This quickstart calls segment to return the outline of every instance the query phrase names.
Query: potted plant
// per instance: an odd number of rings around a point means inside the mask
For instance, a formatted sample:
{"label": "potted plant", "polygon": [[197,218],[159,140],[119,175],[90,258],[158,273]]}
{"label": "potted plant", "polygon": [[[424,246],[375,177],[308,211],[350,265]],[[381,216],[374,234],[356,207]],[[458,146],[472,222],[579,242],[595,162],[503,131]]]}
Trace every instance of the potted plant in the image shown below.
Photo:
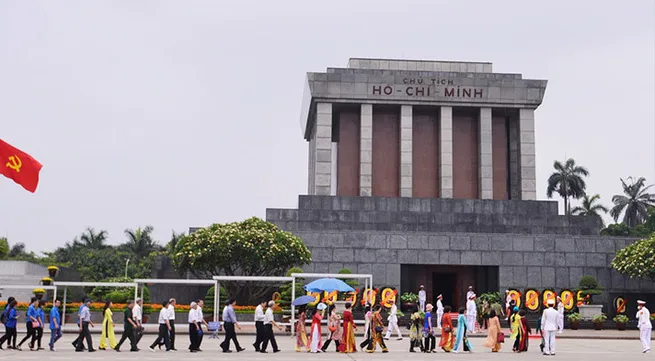
{"label": "potted plant", "polygon": [[626,316],[621,314],[616,316],[615,316],[613,320],[614,320],[616,324],[617,330],[621,331],[625,331],[626,330],[626,326],[629,320],[630,319]]}
{"label": "potted plant", "polygon": [[571,330],[578,330],[582,318],[580,314],[575,312],[568,315],[567,316],[568,322],[569,320]]}
{"label": "potted plant", "polygon": [[47,286],[52,285],[53,281],[53,279],[49,277],[43,277],[41,280],[42,285]]}
{"label": "potted plant", "polygon": [[418,295],[414,293],[409,292],[403,293],[400,298],[401,302],[401,309],[406,311],[413,312],[413,311],[418,309],[417,305],[418,299]]}
{"label": "potted plant", "polygon": [[37,288],[33,289],[34,296],[39,300],[41,300],[43,296],[46,292],[45,289],[41,288]]}
{"label": "potted plant", "polygon": [[580,278],[578,290],[585,301],[585,304],[578,307],[582,319],[592,319],[602,313],[602,305],[593,305],[592,302],[593,295],[599,295],[603,293],[604,288],[599,285],[597,280],[592,276],[586,275]]}
{"label": "potted plant", "polygon": [[59,268],[56,266],[48,266],[47,268],[49,276],[49,277],[54,278],[56,277],[59,271]]}
{"label": "potted plant", "polygon": [[602,330],[603,328],[603,323],[607,320],[607,316],[603,313],[596,315],[592,318],[592,321],[594,325],[594,329],[597,330]]}

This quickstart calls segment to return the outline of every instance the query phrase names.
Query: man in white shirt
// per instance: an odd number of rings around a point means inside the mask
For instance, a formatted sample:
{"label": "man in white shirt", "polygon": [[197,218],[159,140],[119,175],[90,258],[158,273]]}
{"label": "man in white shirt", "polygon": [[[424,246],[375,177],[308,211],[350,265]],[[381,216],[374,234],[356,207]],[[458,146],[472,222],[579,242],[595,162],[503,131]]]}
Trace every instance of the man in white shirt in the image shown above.
{"label": "man in white shirt", "polygon": [[168,313],[170,328],[170,340],[171,350],[174,351],[178,351],[175,347],[175,309],[176,301],[173,297],[169,301],[168,309]]}
{"label": "man in white shirt", "polygon": [[390,313],[388,317],[388,323],[387,332],[384,339],[389,340],[391,336],[393,330],[396,330],[398,336],[397,340],[403,340],[402,334],[399,328],[398,324],[397,311],[397,307],[393,299],[389,301],[391,304]]}
{"label": "man in white shirt", "polygon": [[202,299],[200,299],[196,301],[198,306],[197,307],[196,315],[197,317],[197,322],[200,326],[201,333],[200,331],[199,336],[199,337],[196,349],[196,351],[202,351],[202,349],[200,349],[200,345],[202,344],[204,333],[202,330],[202,325],[205,325],[205,327],[208,327],[208,323],[205,321],[203,312],[204,302]]}
{"label": "man in white shirt", "polygon": [[150,347],[151,351],[155,353],[155,346],[160,345],[163,343],[166,347],[166,351],[171,351],[169,333],[171,329],[169,321],[169,312],[168,308],[169,302],[165,300],[162,304],[162,308],[159,314],[158,322],[159,326],[159,330],[158,337]]}
{"label": "man in white shirt", "polygon": [[198,321],[197,310],[198,312],[197,306],[198,307],[196,302],[191,302],[190,309],[188,314],[189,334],[190,341],[189,350],[193,353],[197,352],[197,348],[199,347],[199,334],[202,333],[201,327]]}
{"label": "man in white shirt", "polygon": [[560,296],[557,296],[557,310],[559,315],[558,320],[558,334],[562,334],[564,327],[564,306],[562,300]]}
{"label": "man in white shirt", "polygon": [[472,334],[476,333],[475,330],[475,324],[477,316],[477,307],[475,301],[476,295],[472,294],[466,304],[466,310],[467,330]]}
{"label": "man in white shirt", "polygon": [[264,324],[265,318],[264,309],[266,305],[266,301],[262,300],[258,306],[257,306],[255,311],[254,318],[256,329],[256,338],[255,342],[253,346],[256,352],[259,352],[261,344],[264,340],[264,333],[265,335]]}
{"label": "man in white shirt", "polygon": [[138,344],[143,335],[144,330],[142,324],[142,306],[143,302],[139,297],[136,301],[134,306],[132,310],[132,315],[136,325],[135,330],[135,345],[139,345]]}
{"label": "man in white shirt", "polygon": [[646,353],[650,352],[650,351],[652,324],[650,320],[650,312],[645,306],[645,301],[638,300],[638,311],[636,317],[638,320],[638,327],[640,331],[640,338],[642,345],[643,350],[641,352]]}
{"label": "man in white shirt", "polygon": [[469,286],[468,289],[467,296],[466,294],[466,299],[468,300],[475,294],[473,290],[473,286]]}
{"label": "man in white shirt", "polygon": [[437,298],[437,303],[436,301],[437,309],[437,319],[436,323],[439,329],[443,328],[442,327],[441,323],[443,318],[444,311],[444,307],[442,302],[443,298],[443,294],[440,294]]}
{"label": "man in white shirt", "polygon": [[421,285],[418,292],[419,307],[419,311],[425,311],[425,306],[427,298],[426,292],[423,285]]}
{"label": "man in white shirt", "polygon": [[550,299],[547,302],[547,308],[543,312],[541,322],[541,328],[543,332],[544,344],[545,344],[543,354],[546,355],[555,355],[556,334],[558,329],[558,325],[557,324],[559,316],[558,311],[554,309],[555,301],[556,300]]}
{"label": "man in white shirt", "polygon": [[265,312],[264,329],[264,333],[263,342],[260,353],[267,353],[266,349],[270,341],[274,354],[280,351],[277,344],[273,330],[273,326],[277,327],[279,331],[283,328],[277,324],[274,320],[273,308],[275,305],[275,301],[272,300],[268,302],[268,307]]}

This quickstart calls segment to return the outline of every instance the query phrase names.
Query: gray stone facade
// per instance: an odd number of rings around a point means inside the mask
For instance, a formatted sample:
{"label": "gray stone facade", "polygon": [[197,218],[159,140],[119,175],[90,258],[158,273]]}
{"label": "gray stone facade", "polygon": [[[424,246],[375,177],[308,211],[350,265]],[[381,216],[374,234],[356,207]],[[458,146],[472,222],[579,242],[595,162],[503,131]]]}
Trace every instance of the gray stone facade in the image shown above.
{"label": "gray stone facade", "polygon": [[575,288],[582,275],[593,275],[607,291],[596,300],[607,303],[610,293],[655,292],[655,283],[650,281],[633,280],[614,271],[609,266],[617,251],[634,240],[625,238],[599,236],[597,220],[589,217],[557,215],[557,203],[548,201],[511,201],[313,196],[299,196],[299,209],[267,209],[266,219],[299,236],[313,252],[313,263],[303,269],[308,272],[335,272],[344,267],[359,273],[372,273],[376,285],[401,286],[401,265],[444,265],[497,266],[499,273],[498,290],[509,288]]}

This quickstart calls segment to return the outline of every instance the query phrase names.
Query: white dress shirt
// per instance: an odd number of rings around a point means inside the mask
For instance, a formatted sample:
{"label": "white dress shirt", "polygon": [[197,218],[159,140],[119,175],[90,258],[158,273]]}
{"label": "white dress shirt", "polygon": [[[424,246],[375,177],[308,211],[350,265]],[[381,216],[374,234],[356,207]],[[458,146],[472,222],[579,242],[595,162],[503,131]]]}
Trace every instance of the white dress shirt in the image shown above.
{"label": "white dress shirt", "polygon": [[642,308],[642,309],[638,311],[636,317],[638,320],[638,328],[641,330],[648,329],[652,329],[652,324],[650,320],[650,311],[645,307]]}
{"label": "white dress shirt", "polygon": [[425,301],[426,299],[426,292],[425,290],[421,290],[418,292],[418,296],[419,300]]}
{"label": "white dress shirt", "polygon": [[174,321],[175,319],[175,310],[174,306],[169,304],[168,309],[168,319]]}
{"label": "white dress shirt", "polygon": [[265,312],[264,318],[265,317],[263,321],[265,325],[272,324],[272,323],[274,319],[273,309],[270,307],[269,306]]}
{"label": "white dress shirt", "polygon": [[167,323],[165,321],[169,319],[169,310],[167,309],[162,308],[159,314],[158,322],[159,324],[163,324]]}
{"label": "white dress shirt", "polygon": [[200,323],[202,323],[204,321],[204,317],[202,309],[200,306],[198,306],[196,312],[196,321]]}
{"label": "white dress shirt", "polygon": [[437,307],[437,311],[442,311],[442,313],[444,309],[443,304],[441,300],[437,300],[437,304],[436,302]]}
{"label": "white dress shirt", "polygon": [[466,299],[469,300],[470,300],[470,299],[475,293],[473,291],[469,291],[468,290]]}
{"label": "white dress shirt", "polygon": [[260,304],[256,308],[255,312],[254,317],[255,322],[260,321],[262,322],[265,321],[265,316],[263,308]]}
{"label": "white dress shirt", "polygon": [[564,313],[564,306],[562,302],[558,302],[557,306],[557,310],[560,315],[563,315]]}
{"label": "white dress shirt", "polygon": [[559,312],[553,308],[550,307],[543,311],[541,323],[542,330],[547,331],[558,331],[558,324]]}
{"label": "white dress shirt", "polygon": [[188,319],[188,323],[195,323],[197,320],[197,309],[193,309],[193,308],[189,310]]}
{"label": "white dress shirt", "polygon": [[142,311],[141,306],[140,306],[137,304],[135,304],[132,311],[132,315],[134,320],[139,322],[140,324],[142,321]]}

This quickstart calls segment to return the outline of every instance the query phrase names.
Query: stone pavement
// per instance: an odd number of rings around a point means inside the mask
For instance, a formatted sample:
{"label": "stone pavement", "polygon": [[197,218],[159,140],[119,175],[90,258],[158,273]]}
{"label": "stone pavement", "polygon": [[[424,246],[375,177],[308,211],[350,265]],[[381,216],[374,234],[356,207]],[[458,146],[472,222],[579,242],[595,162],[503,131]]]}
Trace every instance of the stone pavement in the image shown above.
{"label": "stone pavement", "polygon": [[[154,340],[155,335],[145,335],[140,345],[144,350],[139,353],[106,351],[76,353],[70,344],[73,335],[66,335],[57,344],[58,352],[41,351],[37,352],[25,351],[0,351],[0,360],[68,360],[72,359],[85,360],[129,360],[150,361],[177,360],[183,358],[190,360],[215,360],[219,359],[258,361],[306,360],[353,361],[383,360],[388,361],[421,360],[435,360],[439,359],[488,361],[493,360],[504,360],[515,358],[522,360],[541,360],[545,358],[539,353],[537,340],[532,342],[530,352],[514,356],[506,343],[500,353],[494,354],[481,346],[483,338],[472,338],[474,354],[446,354],[440,350],[436,354],[408,353],[408,340],[398,341],[394,340],[388,341],[389,353],[383,354],[379,351],[373,354],[359,352],[347,355],[335,353],[333,346],[328,353],[318,354],[297,353],[293,351],[294,340],[287,336],[278,336],[278,343],[283,352],[263,354],[254,352],[250,344],[253,340],[253,336],[241,336],[240,340],[246,351],[239,353],[224,354],[219,351],[218,341],[210,339],[203,342],[203,352],[194,354],[182,351],[188,343],[187,337],[178,337],[178,352],[168,352],[160,351],[153,353],[147,349],[147,345]],[[562,339],[557,342],[556,360],[575,360],[614,361],[619,358],[626,360],[653,359],[653,353],[642,355],[639,340],[584,340]],[[94,335],[94,347],[96,347],[100,337]]]}

